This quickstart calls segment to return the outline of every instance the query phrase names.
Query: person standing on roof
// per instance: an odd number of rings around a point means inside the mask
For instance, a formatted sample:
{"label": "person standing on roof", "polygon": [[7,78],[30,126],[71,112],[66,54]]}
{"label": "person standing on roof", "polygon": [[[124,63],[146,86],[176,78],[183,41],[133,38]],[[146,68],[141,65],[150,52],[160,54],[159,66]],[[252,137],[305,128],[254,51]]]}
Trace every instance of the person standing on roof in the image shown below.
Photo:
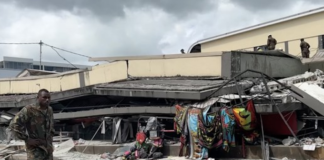
{"label": "person standing on roof", "polygon": [[273,35],[269,35],[268,37],[267,44],[267,49],[270,50],[274,50],[277,43],[276,39],[271,36]]}
{"label": "person standing on roof", "polygon": [[186,54],[185,53],[184,49],[182,49],[180,50],[182,54]]}
{"label": "person standing on roof", "polygon": [[27,154],[27,160],[53,160],[53,144],[54,128],[53,109],[49,106],[50,100],[50,95],[49,91],[45,89],[40,89],[37,95],[37,100],[35,104],[31,104],[24,107],[20,111],[14,118],[10,123],[9,127],[13,133],[17,138],[25,141],[26,150]]}
{"label": "person standing on roof", "polygon": [[309,43],[307,43],[303,38],[299,41],[301,41],[300,46],[303,59],[304,58],[309,58],[310,50],[309,51],[310,46]]}

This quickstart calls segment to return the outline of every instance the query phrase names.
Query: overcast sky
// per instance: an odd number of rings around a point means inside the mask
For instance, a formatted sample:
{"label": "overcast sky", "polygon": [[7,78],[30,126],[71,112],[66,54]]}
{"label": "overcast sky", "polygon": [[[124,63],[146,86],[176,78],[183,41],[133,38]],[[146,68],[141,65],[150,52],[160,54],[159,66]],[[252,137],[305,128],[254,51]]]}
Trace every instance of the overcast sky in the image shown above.
{"label": "overcast sky", "polygon": [[[190,45],[198,40],[274,19],[312,9],[324,6],[324,1],[320,0],[202,0],[0,0],[0,42],[38,42],[41,40],[45,43],[92,57],[118,56],[137,55],[170,54],[179,53],[181,48],[188,49]],[[39,60],[39,45],[0,45],[0,56],[13,56],[31,58],[35,60]],[[50,47],[43,47],[43,61],[57,61],[65,63]],[[59,53],[74,64],[90,64],[86,58],[59,51]]]}

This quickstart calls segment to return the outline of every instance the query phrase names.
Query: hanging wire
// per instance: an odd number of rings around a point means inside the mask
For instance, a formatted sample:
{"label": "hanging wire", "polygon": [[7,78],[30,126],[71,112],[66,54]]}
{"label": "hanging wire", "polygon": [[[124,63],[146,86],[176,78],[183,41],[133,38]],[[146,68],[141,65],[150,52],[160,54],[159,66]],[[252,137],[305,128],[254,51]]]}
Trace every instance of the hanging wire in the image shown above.
{"label": "hanging wire", "polygon": [[55,47],[51,47],[62,59],[66,61],[75,68],[79,68],[74,65],[69,61],[62,56],[60,55],[58,51],[53,48]]}
{"label": "hanging wire", "polygon": [[50,45],[43,42],[35,42],[19,43],[12,43],[0,42],[0,45],[42,45],[50,47],[53,49],[61,50],[62,51],[72,54],[88,58],[92,58],[89,56],[78,53],[66,50],[67,49],[64,49]]}
{"label": "hanging wire", "polygon": [[81,57],[92,58],[89,56],[77,53],[70,51],[60,48],[54,46],[44,43],[42,44],[49,47],[50,47],[54,49],[55,47],[55,49],[63,51],[69,53],[76,55],[83,56]]}

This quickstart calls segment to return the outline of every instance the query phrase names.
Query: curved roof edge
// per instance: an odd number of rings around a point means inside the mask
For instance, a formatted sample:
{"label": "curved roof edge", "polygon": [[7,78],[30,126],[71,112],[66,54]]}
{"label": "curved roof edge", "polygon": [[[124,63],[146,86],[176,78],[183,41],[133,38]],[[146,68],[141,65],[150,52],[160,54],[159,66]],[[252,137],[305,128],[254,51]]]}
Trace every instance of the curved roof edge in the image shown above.
{"label": "curved roof edge", "polygon": [[319,8],[318,8],[295,14],[285,17],[273,20],[255,25],[244,28],[230,32],[207,38],[200,40],[192,44],[189,48],[187,53],[191,53],[190,52],[195,45],[205,43],[219,39],[231,36],[245,32],[261,28],[268,26],[295,19],[302,17],[308,16],[314,14],[319,13],[324,11],[324,6]]}

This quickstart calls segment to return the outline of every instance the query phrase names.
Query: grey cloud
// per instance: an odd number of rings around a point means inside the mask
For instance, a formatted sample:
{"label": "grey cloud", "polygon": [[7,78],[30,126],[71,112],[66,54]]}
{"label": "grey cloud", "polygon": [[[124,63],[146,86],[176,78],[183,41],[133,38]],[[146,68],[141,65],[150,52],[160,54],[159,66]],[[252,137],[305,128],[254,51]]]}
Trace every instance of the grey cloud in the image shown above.
{"label": "grey cloud", "polygon": [[[158,43],[165,33],[172,28],[173,24],[176,19],[168,14],[160,10],[145,8],[140,10],[132,9],[125,9],[125,16],[121,18],[117,18],[109,22],[104,22],[95,20],[88,17],[82,17],[71,14],[66,14],[62,16],[47,12],[42,13],[34,10],[29,10],[25,13],[19,12],[20,8],[0,5],[0,9],[8,15],[11,15],[12,21],[7,21],[7,25],[0,26],[0,35],[2,38],[1,42],[32,42],[42,40],[48,44],[93,57],[116,56],[139,55],[158,54],[162,53],[162,49]],[[7,55],[39,59],[39,46],[33,45],[27,48],[22,45],[11,46],[5,45],[0,48],[0,55]],[[65,63],[51,48],[43,47],[43,61],[57,61]],[[70,61],[76,64],[87,62],[87,58],[82,57],[63,52],[58,50],[60,54]],[[4,15],[0,15],[0,19],[9,19]]]}
{"label": "grey cloud", "polygon": [[[112,1],[108,0],[96,0],[96,4],[89,0],[15,0],[15,6],[12,1],[4,0],[0,0],[0,21],[4,24],[0,26],[0,37],[2,37],[2,42],[36,42],[42,40],[48,44],[93,57],[138,55],[179,53],[181,48],[187,50],[190,45],[200,39],[232,31],[241,28],[302,11],[306,7],[310,9],[319,6],[303,2],[306,4],[298,4],[284,5],[289,2],[283,0],[280,6],[265,4],[269,3],[262,0],[258,1],[240,0],[217,0],[212,1],[206,0],[126,0],[116,0]],[[30,58],[39,59],[39,46],[0,46],[0,56],[7,55]],[[51,48],[44,47],[43,56],[43,61],[57,61],[65,63]],[[88,59],[60,51],[61,55],[70,61],[75,64],[88,64]],[[261,14],[250,14],[257,10],[263,10],[269,8]],[[284,9],[280,8],[282,5]]]}
{"label": "grey cloud", "polygon": [[323,1],[321,0],[270,0],[229,0],[234,3],[239,7],[239,6],[243,7],[252,12],[256,12],[260,11],[271,10],[280,12],[283,10],[281,9],[286,9],[291,8],[295,4],[298,2],[304,2],[310,4],[318,4],[321,2],[323,5]]}
{"label": "grey cloud", "polygon": [[6,3],[13,3],[18,6],[24,8],[29,8],[55,12],[60,11],[67,11],[79,15],[85,13],[82,11],[86,10],[101,18],[110,19],[116,17],[120,17],[124,16],[123,7],[131,8],[140,8],[151,7],[161,9],[168,13],[172,14],[179,18],[188,16],[192,13],[201,12],[205,12],[213,8],[212,3],[216,3],[211,0],[188,0],[184,1],[176,0],[98,0],[94,1],[90,0],[50,0],[46,1],[42,0],[16,0],[12,1],[0,1]]}

